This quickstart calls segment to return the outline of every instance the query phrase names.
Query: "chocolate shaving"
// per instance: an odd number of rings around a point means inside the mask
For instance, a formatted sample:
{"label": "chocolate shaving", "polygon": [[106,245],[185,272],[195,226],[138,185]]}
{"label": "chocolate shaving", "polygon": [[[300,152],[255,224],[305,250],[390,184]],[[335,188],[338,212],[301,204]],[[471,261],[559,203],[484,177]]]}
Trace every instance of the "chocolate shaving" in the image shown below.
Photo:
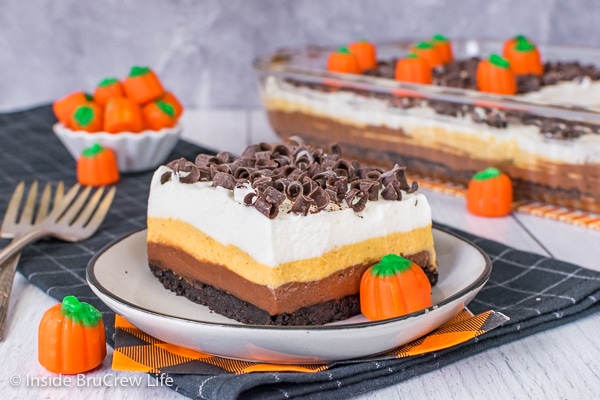
{"label": "chocolate shaving", "polygon": [[346,195],[345,199],[349,207],[350,207],[356,212],[363,211],[366,206],[368,199],[368,194],[359,190],[355,188],[348,191]]}
{"label": "chocolate shaving", "polygon": [[292,212],[306,216],[307,215],[311,205],[314,201],[314,200],[307,196],[303,194],[301,194],[294,202],[291,209]]}
{"label": "chocolate shaving", "polygon": [[231,175],[224,172],[217,172],[214,177],[212,186],[217,187],[215,186],[220,186],[230,190],[233,190],[235,187],[237,182],[235,178]]}
{"label": "chocolate shaving", "polygon": [[172,172],[168,171],[161,175],[160,181],[161,185],[171,180],[171,178]]}

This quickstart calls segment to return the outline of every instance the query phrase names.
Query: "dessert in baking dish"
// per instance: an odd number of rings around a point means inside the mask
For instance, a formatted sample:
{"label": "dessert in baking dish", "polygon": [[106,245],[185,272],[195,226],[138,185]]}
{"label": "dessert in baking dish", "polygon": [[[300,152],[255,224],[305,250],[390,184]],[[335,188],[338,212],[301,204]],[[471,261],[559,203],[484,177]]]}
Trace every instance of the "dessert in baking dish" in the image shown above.
{"label": "dessert in baking dish", "polygon": [[[313,48],[300,55],[292,53],[256,63],[263,101],[270,122],[276,132],[284,138],[300,133],[310,145],[321,146],[336,141],[347,155],[370,164],[388,167],[395,164],[406,165],[411,172],[466,185],[475,172],[493,166],[507,173],[513,181],[516,200],[533,200],[595,212],[600,212],[600,115],[592,107],[600,107],[600,68],[573,62],[547,60],[524,73],[515,73],[510,65],[535,65],[536,46],[525,39],[513,43],[520,46],[519,55],[528,57],[526,61],[496,55],[489,58],[468,55],[464,49],[442,65],[431,69],[428,76],[413,58],[421,58],[414,53],[407,58],[380,59],[376,68],[365,71],[361,75],[346,73],[335,78],[318,69],[320,53]],[[287,65],[294,66],[298,58],[310,68],[285,70]],[[435,46],[421,44],[419,51],[431,51]],[[404,85],[394,79],[399,74],[403,81],[421,85]],[[480,85],[478,74],[487,79],[487,84]],[[479,70],[482,61],[488,65]]]}
{"label": "dessert in baking dish", "polygon": [[333,146],[330,153],[299,144],[261,144],[248,147],[239,158],[223,151],[215,156],[199,154],[194,161],[179,159],[157,169],[152,179],[148,203],[148,260],[151,269],[165,287],[228,317],[251,324],[304,325],[323,324],[360,314],[359,293],[361,277],[365,270],[388,254],[398,254],[422,267],[432,285],[436,283],[438,274],[432,232],[431,212],[426,197],[418,192],[418,184],[406,180],[404,167],[396,166],[389,170],[362,166],[356,162],[342,158],[339,147]]}

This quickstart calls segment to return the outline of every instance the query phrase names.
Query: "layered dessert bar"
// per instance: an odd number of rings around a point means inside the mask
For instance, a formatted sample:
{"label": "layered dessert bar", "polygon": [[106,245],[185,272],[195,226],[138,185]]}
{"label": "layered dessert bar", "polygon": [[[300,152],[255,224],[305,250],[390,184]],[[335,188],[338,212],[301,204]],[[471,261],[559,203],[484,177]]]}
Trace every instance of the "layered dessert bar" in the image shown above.
{"label": "layered dessert bar", "polygon": [[600,54],[547,47],[542,47],[542,55],[546,54],[542,73],[517,76],[515,95],[489,94],[477,90],[477,66],[489,50],[502,45],[470,41],[455,43],[456,59],[432,69],[432,81],[429,85],[404,83],[394,79],[394,65],[409,49],[404,45],[382,46],[377,66],[358,74],[336,74],[325,71],[326,58],[332,49],[309,48],[299,51],[285,51],[257,60],[255,65],[259,78],[261,96],[271,125],[280,136],[302,135],[309,144],[320,146],[335,142],[344,148],[345,154],[368,164],[389,167],[395,164],[406,165],[411,173],[465,185],[473,174],[488,167],[495,167],[507,173],[513,181],[516,200],[532,200],[594,212],[600,212],[600,78],[600,70],[592,63],[565,60],[578,56],[589,59]]}
{"label": "layered dessert bar", "polygon": [[220,314],[244,323],[266,325],[317,325],[348,318],[360,314],[359,295],[360,280],[364,271],[388,254],[399,254],[422,267],[433,286],[437,281],[438,273],[432,233],[431,211],[425,195],[418,193],[418,183],[406,180],[404,167],[396,166],[388,170],[376,167],[368,167],[342,157],[339,146],[333,146],[329,152],[309,147],[294,137],[299,142],[287,144],[261,144],[249,146],[239,158],[223,151],[215,156],[200,154],[193,160],[175,160],[157,170],[152,178],[148,203],[147,219],[148,262],[155,276],[169,289]]}

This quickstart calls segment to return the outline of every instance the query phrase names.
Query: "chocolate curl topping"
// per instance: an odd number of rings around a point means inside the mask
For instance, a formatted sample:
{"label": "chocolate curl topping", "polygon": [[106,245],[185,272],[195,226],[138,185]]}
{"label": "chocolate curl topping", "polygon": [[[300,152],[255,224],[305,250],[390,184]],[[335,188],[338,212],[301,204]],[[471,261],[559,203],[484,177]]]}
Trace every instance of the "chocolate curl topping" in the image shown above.
{"label": "chocolate curl topping", "polygon": [[232,190],[234,189],[237,183],[236,179],[231,175],[227,173],[223,172],[217,172],[214,177],[212,186],[214,187],[219,186],[223,187],[227,189]]}
{"label": "chocolate curl topping", "polygon": [[342,158],[341,147],[335,144],[331,146],[331,152],[327,153],[320,149],[314,149],[306,145],[300,137],[292,137],[290,141],[295,141],[298,145],[290,145],[261,143],[247,147],[240,157],[234,157],[228,152],[221,152],[216,155],[198,154],[193,163],[183,158],[172,161],[166,165],[174,171],[164,173],[161,177],[161,183],[167,183],[175,173],[182,183],[191,183],[199,181],[212,181],[212,185],[234,190],[236,186],[250,183],[256,192],[246,194],[243,200],[244,205],[256,207],[266,217],[273,218],[279,213],[281,204],[287,199],[292,203],[291,212],[305,215],[325,209],[332,202],[339,204],[345,201],[356,213],[365,209],[367,201],[376,201],[380,197],[386,200],[401,200],[403,191],[411,193],[419,189],[416,181],[409,185],[405,173],[405,168],[395,165],[392,170],[386,171],[381,168],[363,167],[356,161],[350,161]]}
{"label": "chocolate curl topping", "polygon": [[298,198],[298,196],[302,195],[303,191],[303,187],[301,183],[297,181],[291,181],[287,186],[285,192],[286,196],[292,201]]}
{"label": "chocolate curl topping", "polygon": [[402,193],[400,188],[400,184],[396,181],[395,182],[391,182],[382,190],[381,195],[384,200],[394,201],[397,200],[401,200],[402,198]]}
{"label": "chocolate curl topping", "polygon": [[363,211],[366,206],[368,199],[368,194],[359,190],[355,188],[354,189],[350,189],[346,195],[345,199],[348,205],[356,212]]}
{"label": "chocolate curl topping", "polygon": [[160,183],[163,184],[171,180],[171,178],[172,172],[168,171],[162,174],[160,179]]}
{"label": "chocolate curl topping", "polygon": [[311,205],[314,201],[314,200],[307,196],[301,193],[293,204],[291,210],[292,212],[306,216],[307,215]]}
{"label": "chocolate curl topping", "polygon": [[309,196],[313,201],[314,199],[314,203],[317,208],[317,210],[321,210],[325,208],[329,203],[330,201],[330,197],[328,193],[322,188],[317,186],[309,195]]}
{"label": "chocolate curl topping", "polygon": [[261,195],[259,195],[254,203],[254,207],[260,212],[266,216],[270,219],[274,218],[278,215],[279,211],[279,204],[269,202],[267,198],[266,198]]}

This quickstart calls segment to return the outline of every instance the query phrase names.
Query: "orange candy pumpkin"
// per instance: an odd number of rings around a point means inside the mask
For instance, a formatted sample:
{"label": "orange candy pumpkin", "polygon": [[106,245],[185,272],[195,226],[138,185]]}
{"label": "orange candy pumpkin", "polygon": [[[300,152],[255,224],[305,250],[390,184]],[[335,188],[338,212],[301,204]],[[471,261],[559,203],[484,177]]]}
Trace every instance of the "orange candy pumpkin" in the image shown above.
{"label": "orange candy pumpkin", "polygon": [[67,125],[70,118],[74,110],[79,106],[93,101],[93,97],[91,95],[81,91],[79,91],[70,94],[62,98],[55,101],[52,106],[53,112],[57,119],[64,124]]}
{"label": "orange candy pumpkin", "polygon": [[122,83],[116,78],[105,78],[98,84],[94,92],[94,100],[99,104],[103,106],[106,105],[109,100],[114,97],[124,97],[125,94]]}
{"label": "orange candy pumpkin", "polygon": [[454,58],[452,46],[451,42],[444,36],[440,34],[437,34],[432,37],[432,43],[439,55],[440,59],[443,64],[453,61]]}
{"label": "orange candy pumpkin", "polygon": [[75,296],[66,296],[61,303],[50,308],[42,317],[38,331],[38,359],[41,365],[53,373],[76,374],[92,370],[101,364],[107,354],[106,345],[105,331],[101,313],[88,303],[80,302]]}
{"label": "orange candy pumpkin", "polygon": [[72,113],[67,123],[68,127],[73,130],[81,130],[93,133],[101,131],[103,128],[103,111],[101,107],[94,102],[88,102],[77,107]]}
{"label": "orange candy pumpkin", "polygon": [[508,215],[512,211],[513,193],[512,182],[508,176],[496,168],[491,167],[475,174],[469,183],[467,192],[466,201],[467,210],[475,215],[489,217],[500,217]]}
{"label": "orange candy pumpkin", "polygon": [[360,74],[361,71],[357,59],[354,54],[351,53],[347,47],[343,47],[334,52],[330,53],[327,63],[327,71],[331,72],[340,73],[345,73]]}
{"label": "orange candy pumpkin", "polygon": [[517,35],[515,36],[510,38],[506,40],[503,44],[502,54],[505,58],[507,54],[519,41],[529,41],[529,40],[526,36],[522,35]]}
{"label": "orange candy pumpkin", "polygon": [[411,52],[406,58],[400,59],[397,62],[395,69],[395,79],[399,81],[423,84],[431,84],[433,80],[432,75],[432,70],[428,62],[420,58]]}
{"label": "orange candy pumpkin", "polygon": [[117,97],[109,100],[105,108],[104,117],[104,131],[111,133],[117,133],[126,131],[135,133],[143,130],[143,122],[140,108],[138,104],[129,98],[123,97]]}
{"label": "orange candy pumpkin", "polygon": [[133,66],[129,74],[125,79],[123,83],[124,89],[127,96],[129,98],[141,105],[145,104],[160,97],[165,92],[161,82],[155,73],[149,68],[147,67]]}
{"label": "orange candy pumpkin", "polygon": [[357,58],[358,66],[361,72],[367,70],[375,68],[377,64],[376,55],[376,49],[375,45],[364,39],[359,40],[359,41],[352,43],[348,46],[349,51]]}
{"label": "orange candy pumpkin", "polygon": [[96,186],[111,185],[117,183],[120,178],[116,156],[113,150],[102,146],[96,143],[83,151],[76,164],[76,173],[78,182],[83,185],[88,186]]}
{"label": "orange candy pumpkin", "polygon": [[380,262],[371,267],[363,274],[360,285],[360,305],[362,314],[367,318],[373,320],[381,320],[396,317],[423,309],[432,305],[430,282],[421,267],[409,260],[394,254],[388,254],[382,258]]}
{"label": "orange candy pumpkin", "polygon": [[481,60],[478,65],[476,73],[477,84],[478,90],[490,93],[508,95],[513,95],[517,93],[517,86],[515,74],[510,67],[510,63],[505,59],[493,53],[488,59]]}
{"label": "orange candy pumpkin", "polygon": [[174,96],[171,92],[167,91],[158,99],[172,106],[175,112],[175,116],[177,119],[182,115],[184,108],[183,106],[176,96]]}
{"label": "orange candy pumpkin", "polygon": [[504,48],[503,56],[509,61],[512,69],[515,74],[520,75],[528,74],[541,75],[543,74],[543,65],[541,60],[541,56],[537,47],[533,43],[523,37],[522,39],[516,41],[512,46],[508,46]]}
{"label": "orange candy pumpkin", "polygon": [[175,126],[177,120],[175,108],[170,104],[161,100],[156,100],[145,105],[142,109],[142,115],[145,128],[153,130],[158,130]]}
{"label": "orange candy pumpkin", "polygon": [[417,55],[418,57],[423,59],[428,62],[431,68],[435,68],[443,64],[441,55],[435,46],[430,42],[421,42],[411,48],[411,52]]}

